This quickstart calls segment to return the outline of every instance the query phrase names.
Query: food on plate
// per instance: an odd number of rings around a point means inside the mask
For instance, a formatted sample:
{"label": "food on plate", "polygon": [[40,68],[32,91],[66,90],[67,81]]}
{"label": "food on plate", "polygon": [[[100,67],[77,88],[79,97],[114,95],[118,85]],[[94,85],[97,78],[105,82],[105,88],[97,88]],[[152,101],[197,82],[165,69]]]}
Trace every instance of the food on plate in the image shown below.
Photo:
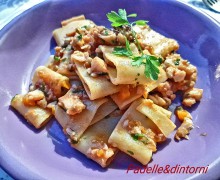
{"label": "food on plate", "polygon": [[176,108],[176,114],[178,119],[182,122],[181,126],[177,129],[175,136],[175,139],[180,140],[182,138],[189,139],[188,135],[190,132],[194,127],[191,114],[187,111],[185,110],[180,106]]}
{"label": "food on plate", "polygon": [[160,130],[156,124],[155,124],[147,117],[139,111],[137,109],[140,104],[144,102],[144,101],[143,97],[139,99],[134,101],[126,111],[118,123],[111,135],[109,139],[109,142],[112,146],[117,148],[124,152],[133,157],[143,164],[147,164],[151,159],[153,151],[154,152],[156,152],[157,148],[156,147],[156,143],[164,141],[166,138],[162,132]]}
{"label": "food on plate", "polygon": [[[127,19],[138,16],[135,14],[128,14],[124,9],[119,9],[118,12],[111,11],[107,15],[108,20],[112,23],[112,28],[97,25],[83,15],[76,16],[61,22],[62,27],[53,30],[53,36],[57,44],[54,55],[50,56],[46,65],[38,67],[35,71],[29,91],[23,95],[17,95],[12,99],[11,104],[27,121],[37,128],[42,128],[53,115],[62,127],[71,146],[99,164],[104,168],[115,158],[118,151],[122,151],[145,165],[152,159],[152,155],[157,151],[157,144],[165,141],[176,128],[171,119],[172,112],[168,109],[174,99],[177,91],[183,91],[183,105],[190,107],[202,98],[203,90],[194,87],[197,79],[197,68],[188,61],[184,59],[176,52],[180,47],[176,40],[166,37],[152,29],[144,19],[131,22]],[[176,111],[176,115],[182,123],[176,132],[175,138],[179,140],[183,138],[188,139],[188,135],[193,126],[192,117],[189,112],[179,107]]]}
{"label": "food on plate", "polygon": [[30,105],[32,104],[26,105],[24,102],[25,97],[22,95],[18,95],[20,94],[16,95],[15,95],[11,101],[11,106],[17,110],[27,121],[27,122],[31,124],[36,128],[40,128],[44,126],[49,120],[52,116],[52,113],[48,110],[43,108],[38,105]]}

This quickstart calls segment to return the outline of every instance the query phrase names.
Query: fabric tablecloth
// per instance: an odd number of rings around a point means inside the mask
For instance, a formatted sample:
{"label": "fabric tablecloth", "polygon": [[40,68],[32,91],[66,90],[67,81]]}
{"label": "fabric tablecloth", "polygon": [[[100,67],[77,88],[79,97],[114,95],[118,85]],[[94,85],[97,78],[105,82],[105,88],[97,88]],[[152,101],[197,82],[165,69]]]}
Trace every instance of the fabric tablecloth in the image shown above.
{"label": "fabric tablecloth", "polygon": [[[26,10],[46,0],[0,0],[0,30],[8,23],[17,16]],[[220,13],[217,13],[207,8],[205,5],[202,1],[203,0],[181,0],[181,1],[189,4],[201,10],[219,22],[220,22]],[[0,179],[3,180],[11,180],[14,178],[12,178],[2,169],[1,168],[1,163],[0,166]]]}

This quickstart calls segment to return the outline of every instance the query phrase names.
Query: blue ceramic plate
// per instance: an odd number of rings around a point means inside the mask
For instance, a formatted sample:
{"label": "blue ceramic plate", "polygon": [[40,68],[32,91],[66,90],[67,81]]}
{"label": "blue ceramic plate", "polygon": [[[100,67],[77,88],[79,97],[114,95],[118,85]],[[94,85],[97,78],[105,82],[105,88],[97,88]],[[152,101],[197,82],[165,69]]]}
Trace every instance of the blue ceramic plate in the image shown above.
{"label": "blue ceramic plate", "polygon": [[[220,108],[220,37],[220,27],[217,23],[202,13],[189,6],[178,1],[156,0],[139,0],[133,1],[123,0],[119,1],[101,0],[85,0],[65,1],[47,1],[30,9],[15,19],[4,28],[0,33],[0,112],[1,116],[0,131],[0,163],[4,169],[17,179],[89,179],[132,179],[136,178],[141,179],[170,179],[201,178],[203,179],[220,177]],[[105,15],[109,11],[120,8],[124,8],[130,13],[138,13],[139,19],[144,19],[149,20],[151,27],[163,34],[179,41],[180,47],[179,53],[193,64],[198,67],[198,80],[196,86],[204,89],[204,96],[201,102],[192,108],[193,120],[196,126],[190,135],[190,140],[184,140],[178,143],[173,140],[173,135],[164,143],[160,145],[149,166],[159,165],[165,167],[166,165],[175,166],[177,165],[194,167],[203,166],[208,167],[208,172],[205,174],[187,174],[183,173],[177,174],[156,173],[146,174],[136,174],[132,171],[126,173],[129,165],[142,167],[139,163],[122,153],[118,155],[109,168],[103,169],[98,165],[70,147],[65,138],[60,127],[56,121],[51,121],[44,130],[37,131],[27,124],[23,118],[9,107],[12,96],[18,93],[26,93],[34,70],[38,65],[43,65],[53,49],[55,45],[51,32],[60,25],[61,20],[84,13],[87,18],[92,20],[99,25],[111,26]],[[206,137],[199,135],[202,133],[207,133]]]}

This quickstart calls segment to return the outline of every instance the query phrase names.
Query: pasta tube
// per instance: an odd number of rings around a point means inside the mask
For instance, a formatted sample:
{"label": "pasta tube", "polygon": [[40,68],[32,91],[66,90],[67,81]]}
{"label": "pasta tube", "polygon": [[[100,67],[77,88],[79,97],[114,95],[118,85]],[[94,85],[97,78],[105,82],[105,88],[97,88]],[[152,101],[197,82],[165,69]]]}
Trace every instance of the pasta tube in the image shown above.
{"label": "pasta tube", "polygon": [[137,110],[145,115],[153,121],[158,127],[161,131],[166,137],[176,128],[176,125],[170,120],[170,116],[171,116],[170,112],[163,108],[153,103],[154,102],[148,99],[145,99],[137,108]]}
{"label": "pasta tube", "polygon": [[78,143],[75,143],[71,141],[71,146],[87,156],[89,158],[93,160],[99,164],[103,167],[105,167],[110,164],[110,163],[114,158],[118,151],[118,149],[113,147],[113,146],[108,143],[108,139],[119,120],[121,116],[116,116],[111,114],[107,117],[91,126],[86,130],[80,139]]}
{"label": "pasta tube", "polygon": [[11,106],[17,110],[27,121],[28,122],[34,126],[34,127],[38,129],[45,125],[48,122],[52,115],[49,110],[41,108],[42,107],[34,106],[30,106],[24,105],[23,100],[24,95],[15,95],[11,102]]}

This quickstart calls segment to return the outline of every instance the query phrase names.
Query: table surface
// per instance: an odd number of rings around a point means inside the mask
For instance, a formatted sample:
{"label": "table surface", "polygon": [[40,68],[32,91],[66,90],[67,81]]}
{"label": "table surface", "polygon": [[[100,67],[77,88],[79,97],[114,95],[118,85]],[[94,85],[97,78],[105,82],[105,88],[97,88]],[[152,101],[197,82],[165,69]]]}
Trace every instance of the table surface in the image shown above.
{"label": "table surface", "polygon": [[[26,10],[30,8],[35,5],[36,5],[44,1],[45,0],[0,0],[0,30],[9,22],[14,18]],[[182,1],[190,4],[198,8],[206,13],[215,19],[220,22],[220,13],[217,13],[209,9],[203,4],[202,0],[182,0]],[[8,175],[1,167],[1,163],[0,166],[0,180],[13,180],[13,178]]]}

